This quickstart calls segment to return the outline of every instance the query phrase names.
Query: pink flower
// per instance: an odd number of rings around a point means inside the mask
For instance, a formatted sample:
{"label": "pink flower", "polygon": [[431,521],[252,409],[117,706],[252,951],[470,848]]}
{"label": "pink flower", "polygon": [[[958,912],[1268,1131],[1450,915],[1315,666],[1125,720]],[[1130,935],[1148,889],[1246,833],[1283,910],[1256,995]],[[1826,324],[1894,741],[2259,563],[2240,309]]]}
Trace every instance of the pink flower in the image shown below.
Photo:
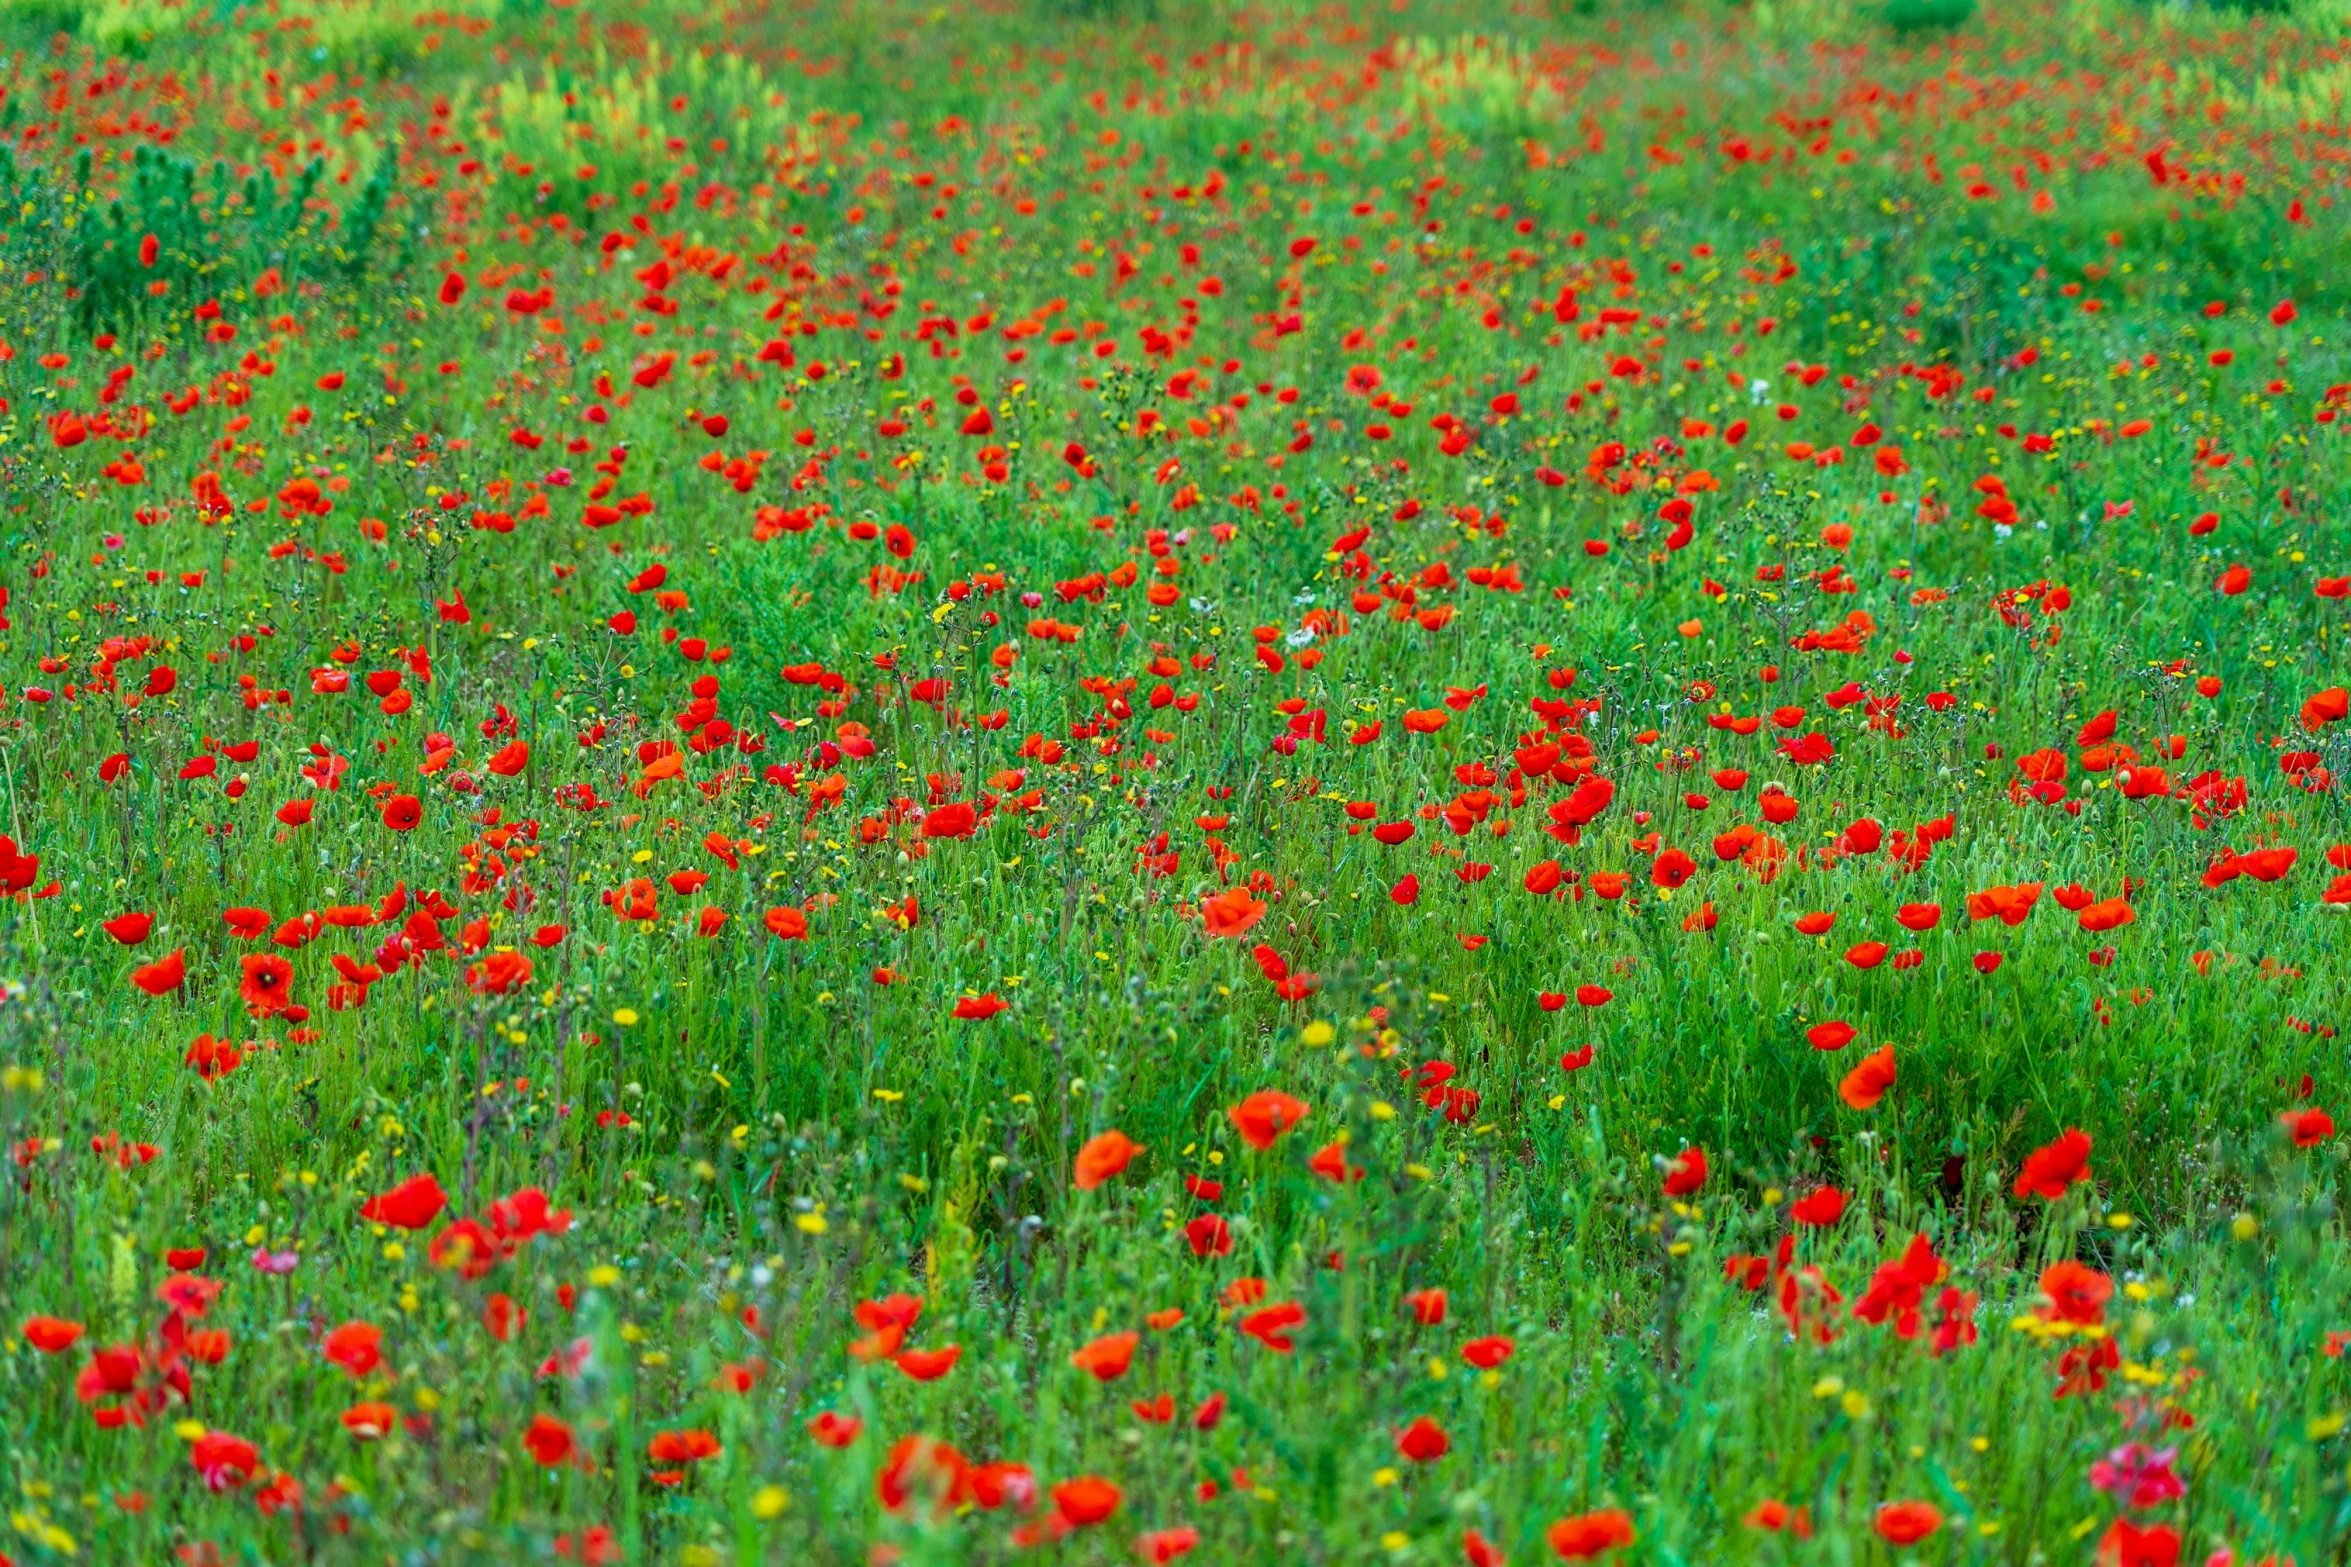
{"label": "pink flower", "polygon": [[2133,1443],[2115,1449],[2091,1466],[2089,1478],[2093,1486],[2118,1498],[2125,1507],[2147,1510],[2183,1496],[2186,1487],[2172,1469],[2176,1448],[2151,1449],[2141,1444]]}

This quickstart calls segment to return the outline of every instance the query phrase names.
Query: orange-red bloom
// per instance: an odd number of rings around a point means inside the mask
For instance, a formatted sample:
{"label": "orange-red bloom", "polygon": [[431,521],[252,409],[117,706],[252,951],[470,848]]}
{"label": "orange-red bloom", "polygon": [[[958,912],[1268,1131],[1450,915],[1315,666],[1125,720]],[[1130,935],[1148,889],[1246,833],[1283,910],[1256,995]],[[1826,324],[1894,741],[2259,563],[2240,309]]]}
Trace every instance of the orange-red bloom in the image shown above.
{"label": "orange-red bloom", "polygon": [[722,1450],[719,1440],[708,1430],[693,1428],[658,1432],[648,1444],[648,1456],[653,1462],[668,1465],[697,1462],[717,1456]]}
{"label": "orange-red bloom", "polygon": [[540,1413],[535,1416],[523,1436],[523,1442],[536,1462],[545,1467],[553,1467],[571,1460],[578,1451],[573,1429],[565,1422],[551,1415]]}
{"label": "orange-red bloom", "polygon": [[1203,899],[1199,906],[1204,928],[1211,937],[1239,938],[1260,923],[1269,906],[1251,895],[1245,887],[1234,887]]}
{"label": "orange-red bloom", "polygon": [[1097,1135],[1082,1145],[1075,1158],[1073,1170],[1073,1185],[1080,1191],[1093,1190],[1124,1171],[1132,1160],[1145,1150],[1114,1128]]}
{"label": "orange-red bloom", "polygon": [[1130,1367],[1140,1339],[1138,1332],[1126,1331],[1096,1338],[1069,1356],[1070,1363],[1101,1382],[1113,1381],[1125,1375]]}
{"label": "orange-red bloom", "polygon": [[936,1508],[948,1508],[967,1498],[967,1479],[971,1466],[959,1451],[947,1444],[921,1435],[908,1435],[893,1446],[875,1480],[876,1497],[887,1511],[900,1512],[917,1497],[928,1498]]}
{"label": "orange-red bloom", "polygon": [[1667,1165],[1663,1185],[1664,1194],[1670,1198],[1688,1197],[1703,1188],[1710,1174],[1704,1149],[1692,1147],[1686,1149]]}
{"label": "orange-red bloom", "polygon": [[1546,1537],[1551,1548],[1562,1560],[1577,1561],[1596,1558],[1612,1550],[1635,1543],[1636,1533],[1630,1515],[1620,1509],[1607,1509],[1556,1520],[1547,1530]]}
{"label": "orange-red bloom", "polygon": [[903,1374],[918,1382],[930,1382],[944,1377],[954,1368],[962,1353],[960,1345],[949,1345],[941,1348],[925,1350],[902,1350],[895,1356],[895,1362]]}
{"label": "orange-red bloom", "polygon": [[1809,1510],[1801,1507],[1792,1508],[1778,1499],[1765,1498],[1743,1516],[1743,1522],[1750,1528],[1773,1533],[1787,1532],[1799,1539],[1810,1539],[1812,1531]]}
{"label": "orange-red bloom", "polygon": [[383,1333],[381,1328],[371,1323],[356,1321],[344,1324],[330,1331],[322,1341],[321,1348],[326,1359],[342,1369],[355,1380],[364,1378],[382,1364],[381,1344]]}
{"label": "orange-red bloom", "polygon": [[1290,1094],[1276,1090],[1264,1090],[1252,1094],[1227,1110],[1228,1118],[1246,1142],[1260,1150],[1270,1149],[1280,1135],[1295,1126],[1307,1116],[1310,1107]]}
{"label": "orange-red bloom", "polygon": [[1515,1352],[1515,1342],[1507,1336],[1493,1335],[1470,1340],[1462,1346],[1462,1356],[1467,1363],[1480,1370],[1492,1370],[1509,1360]]}
{"label": "orange-red bloom", "polygon": [[1942,1528],[1943,1516],[1939,1509],[1925,1502],[1904,1500],[1887,1503],[1879,1508],[1873,1518],[1873,1528],[1882,1538],[1897,1546],[1909,1546],[1932,1535]]}
{"label": "orange-red bloom", "polygon": [[2105,1304],[2112,1296],[2114,1286],[2110,1276],[2068,1258],[2053,1264],[2042,1272],[2039,1283],[2043,1303],[2038,1312],[2048,1320],[2092,1326],[2102,1323]]}
{"label": "orange-red bloom", "polygon": [[243,977],[239,993],[252,1015],[258,1018],[273,1016],[286,1010],[290,1000],[292,965],[285,957],[275,954],[245,954],[239,959]]}
{"label": "orange-red bloom", "polygon": [[1117,1485],[1099,1476],[1082,1476],[1053,1488],[1052,1495],[1057,1514],[1073,1528],[1090,1527],[1104,1522],[1117,1511],[1124,1496]]}
{"label": "orange-red bloom", "polygon": [[1450,1449],[1450,1438],[1440,1425],[1427,1416],[1419,1416],[1397,1433],[1395,1443],[1398,1454],[1409,1462],[1426,1464],[1443,1457]]}
{"label": "orange-red bloom", "polygon": [[2078,1129],[2068,1129],[2059,1138],[2028,1155],[2014,1184],[2014,1195],[2019,1198],[2036,1195],[2049,1202],[2059,1200],[2072,1185],[2090,1180],[2088,1163],[2092,1142],[2088,1134]]}
{"label": "orange-red bloom", "polygon": [[807,1428],[812,1438],[821,1446],[837,1449],[845,1448],[853,1444],[863,1429],[863,1419],[853,1416],[846,1416],[832,1410],[825,1410],[808,1422]]}
{"label": "orange-red bloom", "polygon": [[1886,1044],[1861,1060],[1839,1083],[1839,1096],[1848,1106],[1860,1112],[1874,1109],[1895,1084],[1897,1077],[1894,1048]]}
{"label": "orange-red bloom", "polygon": [[52,1316],[37,1315],[27,1319],[21,1326],[22,1336],[30,1346],[41,1353],[53,1355],[63,1352],[83,1336],[85,1329],[80,1323]]}
{"label": "orange-red bloom", "polygon": [[1237,1325],[1241,1333],[1256,1339],[1267,1348],[1281,1354],[1290,1354],[1296,1349],[1292,1332],[1306,1322],[1307,1315],[1303,1306],[1295,1302],[1283,1302],[1257,1310],[1241,1318]]}
{"label": "orange-red bloom", "polygon": [[184,949],[175,949],[159,961],[135,968],[130,977],[132,985],[151,996],[161,996],[179,989],[185,983],[186,969]]}
{"label": "orange-red bloom", "polygon": [[420,1230],[428,1226],[447,1206],[447,1196],[434,1175],[428,1172],[417,1176],[363,1204],[359,1213],[363,1219],[401,1229]]}
{"label": "orange-red bloom", "polygon": [[340,1422],[353,1437],[362,1441],[377,1440],[391,1433],[398,1423],[398,1413],[392,1405],[377,1401],[366,1401],[349,1406],[340,1416]]}

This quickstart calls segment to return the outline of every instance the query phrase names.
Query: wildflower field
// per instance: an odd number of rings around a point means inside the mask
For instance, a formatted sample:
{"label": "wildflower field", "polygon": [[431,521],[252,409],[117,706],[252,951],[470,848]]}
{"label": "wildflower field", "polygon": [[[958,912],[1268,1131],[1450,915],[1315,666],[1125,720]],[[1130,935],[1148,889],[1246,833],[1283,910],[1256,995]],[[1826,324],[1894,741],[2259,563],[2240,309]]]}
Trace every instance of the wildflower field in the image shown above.
{"label": "wildflower field", "polygon": [[2329,1564],[2351,1551],[2351,1271],[2341,1207],[2351,867],[2351,532],[2342,512],[2351,409],[2351,8],[1718,0],[849,0],[381,0],[0,0],[0,1479],[0,1563],[1788,1563]]}

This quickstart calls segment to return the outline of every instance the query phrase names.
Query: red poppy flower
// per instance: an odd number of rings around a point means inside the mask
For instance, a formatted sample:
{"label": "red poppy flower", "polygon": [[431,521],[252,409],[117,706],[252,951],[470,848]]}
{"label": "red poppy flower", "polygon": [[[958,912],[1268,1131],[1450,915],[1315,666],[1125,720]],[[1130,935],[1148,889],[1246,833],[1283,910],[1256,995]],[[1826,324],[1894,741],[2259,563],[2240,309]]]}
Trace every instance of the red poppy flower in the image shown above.
{"label": "red poppy flower", "polygon": [[1096,1338],[1070,1355],[1070,1363],[1102,1382],[1109,1382],[1125,1375],[1129,1368],[1141,1337],[1133,1330]]}
{"label": "red poppy flower", "polygon": [[1840,1051],[1857,1036],[1858,1032],[1853,1026],[1840,1020],[1828,1020],[1811,1026],[1807,1031],[1807,1040],[1814,1049],[1826,1052]]}
{"label": "red poppy flower", "polygon": [[1203,899],[1199,906],[1203,925],[1210,937],[1235,938],[1243,935],[1260,922],[1269,906],[1251,896],[1246,888],[1235,887]]}
{"label": "red poppy flower", "polygon": [[2322,1109],[2314,1107],[2283,1113],[2281,1120],[2294,1145],[2300,1148],[2313,1147],[2335,1136],[2336,1126],[2330,1115]]}
{"label": "red poppy flower", "polygon": [[398,1411],[388,1403],[368,1401],[353,1405],[341,1413],[340,1422],[355,1439],[362,1441],[378,1440],[390,1434],[398,1422]]}
{"label": "red poppy flower", "polygon": [[1122,1172],[1143,1149],[1114,1128],[1097,1135],[1082,1145],[1075,1158],[1072,1184],[1080,1191],[1093,1190]]}
{"label": "red poppy flower", "polygon": [[1124,1497],[1120,1488],[1109,1480],[1094,1476],[1082,1476],[1053,1488],[1052,1496],[1057,1514],[1073,1528],[1086,1528],[1105,1522],[1118,1510]]}
{"label": "red poppy flower", "polygon": [[665,1465],[698,1462],[717,1456],[721,1451],[721,1444],[711,1432],[699,1428],[658,1432],[648,1444],[648,1456],[653,1462]]}
{"label": "red poppy flower", "polygon": [[1848,1202],[1844,1193],[1835,1186],[1820,1187],[1791,1204],[1790,1215],[1796,1224],[1812,1227],[1832,1226],[1842,1215]]}
{"label": "red poppy flower", "polygon": [[183,1058],[185,1064],[194,1069],[203,1080],[212,1082],[234,1071],[244,1062],[243,1050],[233,1042],[204,1033],[192,1041]]}
{"label": "red poppy flower", "polygon": [[953,802],[934,808],[925,815],[921,825],[922,835],[926,838],[940,838],[959,839],[970,837],[976,829],[977,814],[973,806],[966,802]]}
{"label": "red poppy flower", "polygon": [[1137,1556],[1156,1567],[1165,1567],[1197,1548],[1201,1537],[1197,1528],[1185,1525],[1143,1533],[1134,1541]]}
{"label": "red poppy flower", "polygon": [[1944,1523],[1941,1511],[1928,1503],[1916,1501],[1897,1501],[1882,1505],[1874,1516],[1873,1527],[1882,1538],[1897,1546],[1912,1545],[1938,1532]]}
{"label": "red poppy flower", "polygon": [[2158,1523],[2142,1527],[2123,1517],[2117,1517],[2101,1537],[2095,1561],[2098,1567],[2178,1567],[2181,1557],[2182,1542],[2177,1530],[2170,1525]]}
{"label": "red poppy flower", "polygon": [[185,983],[186,973],[184,949],[176,949],[159,961],[134,969],[130,977],[133,985],[151,996],[160,996],[179,989]]}
{"label": "red poppy flower", "polygon": [[469,966],[466,971],[466,982],[469,989],[483,995],[502,996],[526,988],[533,979],[533,966],[528,957],[517,952],[501,950],[492,953],[481,962]]}
{"label": "red poppy flower", "polygon": [[2093,1326],[2102,1323],[2105,1303],[2112,1297],[2114,1284],[2108,1275],[2069,1259],[2054,1264],[2044,1270],[2038,1282],[2044,1303],[2040,1314],[2053,1321]]}
{"label": "red poppy flower", "polygon": [[855,1442],[863,1428],[863,1420],[857,1417],[840,1415],[837,1411],[825,1410],[808,1422],[807,1428],[811,1436],[819,1445],[836,1449],[846,1448]]}
{"label": "red poppy flower", "polygon": [[1395,1445],[1398,1454],[1409,1462],[1424,1464],[1434,1462],[1450,1451],[1450,1440],[1443,1428],[1427,1416],[1419,1416],[1396,1434]]}
{"label": "red poppy flower", "polygon": [[1467,1363],[1480,1370],[1492,1370],[1509,1360],[1515,1353],[1515,1342],[1507,1336],[1493,1335],[1470,1340],[1462,1346],[1462,1356]]}
{"label": "red poppy flower", "polygon": [[2068,1129],[2059,1138],[2028,1155],[2014,1185],[2014,1195],[2019,1198],[2036,1195],[2049,1202],[2058,1201],[2072,1185],[2091,1179],[2087,1161],[2093,1145],[2088,1134],[2077,1129]]}
{"label": "red poppy flower", "polygon": [[427,1227],[447,1206],[447,1195],[434,1175],[428,1172],[414,1177],[389,1191],[370,1199],[360,1209],[360,1218],[392,1227],[414,1231]]}
{"label": "red poppy flower", "polygon": [[1557,1520],[1546,1531],[1546,1538],[1553,1551],[1564,1560],[1576,1561],[1596,1558],[1611,1550],[1631,1545],[1636,1540],[1636,1532],[1628,1514],[1618,1509],[1608,1509]]}
{"label": "red poppy flower", "polygon": [[1289,1354],[1296,1348],[1291,1332],[1305,1323],[1307,1316],[1304,1306],[1294,1302],[1282,1302],[1253,1312],[1241,1318],[1237,1325],[1240,1332],[1255,1339],[1276,1353]]}
{"label": "red poppy flower", "polygon": [[575,1435],[571,1426],[556,1417],[542,1412],[535,1415],[523,1436],[523,1443],[540,1466],[551,1468],[570,1461],[578,1451]]}
{"label": "red poppy flower", "polygon": [[124,946],[135,946],[145,941],[151,932],[154,922],[153,915],[146,913],[128,913],[104,922],[101,927],[111,939]]}
{"label": "red poppy flower", "polygon": [[499,1342],[511,1342],[516,1334],[527,1321],[527,1315],[510,1296],[502,1292],[493,1292],[485,1302],[482,1315],[483,1329]]}
{"label": "red poppy flower", "polygon": [[259,1464],[259,1450],[250,1442],[221,1431],[208,1430],[190,1445],[190,1461],[209,1491],[219,1493],[238,1488],[251,1479]]}
{"label": "red poppy flower", "polygon": [[85,1330],[81,1324],[57,1317],[37,1315],[27,1319],[22,1326],[22,1336],[31,1347],[44,1354],[54,1355],[62,1352],[81,1338]]}
{"label": "red poppy flower", "polygon": [[1188,1222],[1185,1228],[1186,1241],[1195,1256],[1204,1258],[1229,1254],[1233,1246],[1233,1239],[1229,1225],[1222,1216],[1210,1213],[1197,1216]]}
{"label": "red poppy flower", "polygon": [[887,1511],[901,1512],[917,1495],[927,1497],[936,1507],[947,1508],[966,1498],[970,1463],[953,1446],[918,1435],[908,1435],[893,1446],[875,1480],[876,1497]]}
{"label": "red poppy flower", "polygon": [[1245,1141],[1258,1150],[1270,1149],[1279,1136],[1294,1127],[1310,1113],[1310,1107],[1290,1094],[1276,1090],[1263,1090],[1250,1095],[1227,1111],[1228,1118]]}
{"label": "red poppy flower", "polygon": [[342,1369],[355,1380],[364,1378],[382,1364],[381,1342],[383,1335],[381,1327],[368,1323],[355,1321],[344,1324],[330,1331],[321,1342],[321,1349],[326,1359]]}
{"label": "red poppy flower", "polygon": [[903,1350],[895,1358],[895,1363],[906,1376],[918,1382],[930,1382],[944,1377],[954,1368],[962,1352],[959,1345],[949,1345],[942,1348],[927,1350]]}
{"label": "red poppy flower", "polygon": [[437,1232],[428,1248],[428,1259],[434,1267],[455,1271],[468,1280],[483,1278],[501,1260],[507,1250],[491,1230],[473,1218],[460,1218]]}
{"label": "red poppy flower", "polygon": [[246,954],[239,959],[242,971],[241,997],[254,1017],[263,1019],[288,1010],[292,965],[285,957],[276,954]]}
{"label": "red poppy flower", "polygon": [[1668,1164],[1663,1185],[1665,1196],[1678,1199],[1692,1195],[1704,1187],[1709,1174],[1706,1156],[1702,1148],[1690,1147]]}
{"label": "red poppy flower", "polygon": [[1862,1111],[1873,1110],[1897,1081],[1895,1054],[1892,1045],[1885,1045],[1862,1059],[1840,1082],[1839,1095],[1850,1108]]}

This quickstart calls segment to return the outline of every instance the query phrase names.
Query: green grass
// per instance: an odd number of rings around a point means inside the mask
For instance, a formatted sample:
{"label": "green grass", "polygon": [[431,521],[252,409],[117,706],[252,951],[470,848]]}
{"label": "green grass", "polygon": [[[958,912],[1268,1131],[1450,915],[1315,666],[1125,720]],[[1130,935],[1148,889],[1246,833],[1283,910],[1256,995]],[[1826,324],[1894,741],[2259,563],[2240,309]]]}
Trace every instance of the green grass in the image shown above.
{"label": "green grass", "polygon": [[[2347,1539],[2339,1141],[2302,1113],[2342,1103],[2346,820],[2337,384],[2351,380],[2336,273],[2334,21],[2092,7],[1931,27],[1827,8],[745,7],[720,16],[599,1],[440,13],[175,11],[127,45],[78,13],[4,9],[12,160],[0,246],[0,760],[19,894],[0,918],[0,1288],[9,1560],[911,1562],[1171,1558],[1345,1563],[1557,1559],[1583,1515],[1623,1561],[2328,1561]],[[450,1225],[531,1187],[570,1220],[469,1271]],[[1854,1310],[1919,1235],[1939,1259],[1915,1336]],[[1517,759],[1547,737],[1615,789],[1571,845],[1548,833],[1571,786]],[[892,1488],[909,1438],[949,1442],[974,1468],[934,1506]],[[2076,1127],[2092,1139],[2085,1180],[2028,1196],[2026,1160]],[[1306,1119],[1258,1149],[1227,1110],[1262,1090],[1296,1095]],[[102,1420],[107,1345],[145,1351],[136,1421]],[[429,1172],[448,1199],[412,1233],[362,1205]],[[2130,1446],[2169,1450],[2179,1486],[2102,1484]],[[1114,1129],[1143,1151],[1081,1189],[1078,1150]],[[1969,915],[1972,894],[2042,884],[2020,924]],[[1839,1085],[1883,1046],[1897,1081],[1867,1110]],[[1133,1331],[1132,1368],[1102,1382],[1070,1356]],[[336,1364],[328,1332],[381,1327],[381,1365]],[[1201,905],[1240,888],[1248,931],[1209,936]],[[2020,756],[2062,753],[2063,795],[2036,800]],[[274,952],[297,1014],[239,987]],[[1398,1434],[1426,1416],[1448,1450],[1416,1462]],[[225,1074],[190,1064],[199,1035],[236,1047]],[[898,1345],[870,1302],[920,1299]],[[1847,1197],[1832,1223],[1791,1218],[1825,1186]],[[2067,1270],[2112,1292],[2067,1312]]]}

